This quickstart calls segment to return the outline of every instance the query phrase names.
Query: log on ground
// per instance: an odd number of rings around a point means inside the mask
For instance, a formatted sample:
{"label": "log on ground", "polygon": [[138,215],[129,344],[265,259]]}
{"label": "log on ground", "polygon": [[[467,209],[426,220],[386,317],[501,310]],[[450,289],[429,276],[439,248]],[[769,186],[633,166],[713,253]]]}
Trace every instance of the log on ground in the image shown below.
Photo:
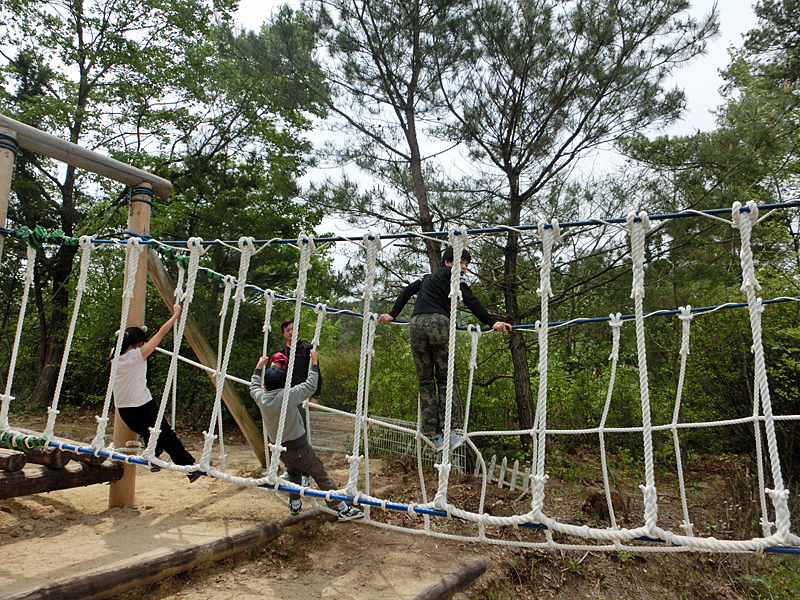
{"label": "log on ground", "polygon": [[15,472],[22,470],[27,462],[27,459],[25,453],[15,450],[0,448],[0,470]]}
{"label": "log on ground", "polygon": [[451,597],[457,592],[462,590],[471,584],[483,574],[488,568],[492,561],[487,557],[482,557],[461,567],[455,572],[447,575],[439,581],[429,586],[411,600],[444,600]]}
{"label": "log on ground", "polygon": [[122,476],[123,468],[120,463],[111,463],[95,466],[78,463],[72,463],[61,469],[52,469],[45,467],[29,466],[19,472],[6,472],[0,471],[0,499],[5,499],[57,490],[84,486],[92,484],[116,481]]}
{"label": "log on ground", "polygon": [[192,569],[208,561],[220,561],[262,546],[280,535],[286,527],[307,521],[317,520],[332,521],[337,517],[320,511],[308,511],[296,516],[287,517],[277,522],[265,524],[213,541],[167,552],[141,560],[94,571],[78,576],[67,578],[11,594],[0,596],[0,600],[99,600],[112,597],[139,587],[153,583]]}

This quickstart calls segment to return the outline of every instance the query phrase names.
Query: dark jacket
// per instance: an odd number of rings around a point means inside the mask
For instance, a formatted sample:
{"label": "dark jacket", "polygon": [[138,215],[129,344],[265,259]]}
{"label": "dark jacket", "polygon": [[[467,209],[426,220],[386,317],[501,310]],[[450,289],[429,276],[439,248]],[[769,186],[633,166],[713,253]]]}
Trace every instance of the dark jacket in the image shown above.
{"label": "dark jacket", "polygon": [[[293,386],[301,384],[307,379],[311,362],[310,355],[310,351],[313,347],[311,344],[302,340],[298,340],[296,351],[294,354],[294,367],[291,385]],[[277,351],[282,353],[291,359],[292,353],[289,352],[288,343],[284,343]],[[315,392],[311,395],[316,398],[320,396],[322,385],[322,378],[320,373]]]}
{"label": "dark jacket", "polygon": [[[412,315],[435,313],[450,317],[450,287],[451,267],[443,266],[433,273],[429,274],[411,283],[401,292],[389,313],[393,318],[397,317],[412,296],[417,295]],[[476,317],[485,324],[491,327],[497,320],[489,314],[471,290],[467,284],[462,281],[460,287],[463,302]]]}

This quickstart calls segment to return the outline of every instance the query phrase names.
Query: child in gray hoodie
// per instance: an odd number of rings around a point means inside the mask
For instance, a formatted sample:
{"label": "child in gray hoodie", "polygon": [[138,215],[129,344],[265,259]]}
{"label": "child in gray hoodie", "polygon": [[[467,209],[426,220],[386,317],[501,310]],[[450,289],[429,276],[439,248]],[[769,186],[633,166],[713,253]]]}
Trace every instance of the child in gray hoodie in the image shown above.
{"label": "child in gray hoodie", "polygon": [[[296,386],[289,388],[286,400],[288,404],[286,412],[282,444],[286,448],[281,455],[281,459],[286,467],[291,483],[300,486],[303,472],[308,473],[316,482],[320,490],[335,490],[339,488],[330,477],[308,440],[304,425],[297,408],[312,396],[316,390],[319,376],[318,356],[316,350],[311,350],[311,368],[307,380]],[[270,361],[266,356],[262,356],[257,364],[250,383],[250,394],[259,407],[270,443],[275,442],[284,394],[286,373],[278,362],[272,361],[270,367],[263,371],[263,387],[262,383],[262,370]],[[330,508],[338,511],[339,522],[363,517],[363,510],[340,501],[326,502]],[[295,515],[299,514],[301,507],[300,493],[290,492],[290,514]]]}

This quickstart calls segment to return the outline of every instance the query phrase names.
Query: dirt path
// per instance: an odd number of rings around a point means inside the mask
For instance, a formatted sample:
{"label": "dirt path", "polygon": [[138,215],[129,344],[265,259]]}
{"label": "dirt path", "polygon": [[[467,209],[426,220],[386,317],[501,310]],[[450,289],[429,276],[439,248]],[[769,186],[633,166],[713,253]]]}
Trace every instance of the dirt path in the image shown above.
{"label": "dirt path", "polygon": [[[225,536],[265,522],[276,521],[287,514],[287,509],[270,491],[234,485],[204,477],[192,485],[183,474],[166,471],[154,474],[140,468],[137,472],[136,508],[108,509],[108,484],[96,485],[0,501],[0,595],[18,591],[45,583]],[[205,570],[152,587],[151,597],[192,599],[209,598],[322,598],[365,599],[409,597],[480,555],[480,548],[446,543],[423,536],[394,532],[359,523],[335,524],[303,524],[284,534],[262,557],[243,565],[208,565]],[[227,446],[228,472],[248,473],[259,470],[253,454],[246,446]],[[335,455],[322,459],[331,464],[330,474],[339,482],[347,479],[346,463]],[[141,599],[144,590],[130,596]]]}

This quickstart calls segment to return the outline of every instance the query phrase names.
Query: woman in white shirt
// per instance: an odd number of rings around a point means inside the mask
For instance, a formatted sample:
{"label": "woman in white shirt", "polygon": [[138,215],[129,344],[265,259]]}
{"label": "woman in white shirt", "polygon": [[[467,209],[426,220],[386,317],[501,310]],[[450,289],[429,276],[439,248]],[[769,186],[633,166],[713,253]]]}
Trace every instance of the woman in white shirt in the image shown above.
{"label": "woman in white shirt", "polygon": [[[177,304],[173,308],[173,314],[149,340],[145,331],[138,327],[130,327],[125,330],[116,376],[113,395],[116,406],[122,419],[129,428],[143,438],[145,445],[149,441],[150,429],[155,427],[159,408],[147,386],[147,359],[155,350],[180,314],[181,306]],[[195,459],[186,449],[168,422],[162,419],[155,455],[160,456],[165,450],[176,465],[195,465]],[[191,483],[195,481],[202,475],[198,470],[187,474]],[[150,469],[155,472],[161,469],[154,465]]]}

